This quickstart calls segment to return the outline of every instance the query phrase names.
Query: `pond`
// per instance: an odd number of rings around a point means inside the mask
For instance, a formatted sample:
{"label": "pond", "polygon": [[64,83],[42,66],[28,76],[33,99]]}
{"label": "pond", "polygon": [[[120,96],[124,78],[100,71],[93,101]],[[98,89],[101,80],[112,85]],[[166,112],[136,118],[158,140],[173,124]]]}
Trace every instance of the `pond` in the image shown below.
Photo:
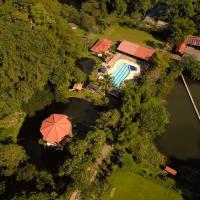
{"label": "pond", "polygon": [[27,117],[24,122],[20,130],[18,139],[19,143],[23,145],[31,159],[31,161],[35,163],[38,168],[47,168],[51,170],[51,171],[55,171],[58,163],[62,161],[66,156],[67,152],[65,150],[61,151],[53,148],[44,148],[44,146],[38,143],[38,140],[42,138],[40,131],[41,122],[51,114],[55,113],[60,114],[66,114],[72,122],[73,128],[73,133],[74,137],[84,138],[86,134],[91,128],[98,116],[98,113],[94,106],[89,102],[85,100],[73,98],[70,98],[68,103],[57,103],[55,102],[36,113],[36,115],[32,117]]}
{"label": "pond", "polygon": [[[178,79],[175,84],[174,88],[167,100],[168,102],[167,107],[170,113],[170,122],[167,128],[165,133],[158,139],[157,144],[158,149],[167,156],[168,160],[168,165],[177,170],[177,176],[174,178],[176,182],[177,188],[181,190],[183,198],[189,200],[199,200],[200,198],[200,146],[200,122],[195,112],[190,99],[183,83],[181,79]],[[200,109],[200,82],[191,80],[185,77],[197,107]]]}
{"label": "pond", "polygon": [[[200,159],[200,121],[199,121],[192,105],[190,99],[184,86],[181,79],[180,79],[175,82],[175,87],[171,93],[167,100],[168,104],[167,108],[168,108],[170,115],[170,123],[167,127],[166,132],[161,136],[157,142],[157,145],[160,151],[166,155],[172,157],[182,160],[195,159]],[[198,81],[194,81],[186,79],[193,96],[198,108],[200,109],[200,84]]]}

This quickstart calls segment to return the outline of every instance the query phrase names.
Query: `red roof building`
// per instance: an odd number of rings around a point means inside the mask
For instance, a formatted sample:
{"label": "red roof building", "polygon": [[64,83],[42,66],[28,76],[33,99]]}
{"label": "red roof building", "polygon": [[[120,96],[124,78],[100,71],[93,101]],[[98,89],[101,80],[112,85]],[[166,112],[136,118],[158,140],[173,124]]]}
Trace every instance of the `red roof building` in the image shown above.
{"label": "red roof building", "polygon": [[176,173],[178,172],[170,167],[166,166],[165,169],[166,172],[170,174],[174,175],[178,174]]}
{"label": "red roof building", "polygon": [[103,53],[109,50],[110,47],[112,46],[113,42],[107,39],[101,39],[96,43],[95,44],[90,50],[95,53],[98,54]]}
{"label": "red roof building", "polygon": [[181,42],[177,48],[177,50],[180,54],[184,54],[185,50],[186,50],[187,44],[183,42],[182,43]]}
{"label": "red roof building", "polygon": [[119,51],[133,56],[147,61],[152,57],[155,52],[155,50],[150,48],[144,47],[134,43],[129,42],[124,40],[124,41],[121,42],[117,49]]}
{"label": "red roof building", "polygon": [[81,83],[75,83],[73,86],[73,90],[77,90],[81,91],[83,87],[83,84]]}
{"label": "red roof building", "polygon": [[49,143],[58,143],[62,141],[66,136],[70,136],[72,131],[72,125],[67,116],[66,115],[58,114],[51,114],[50,116],[43,121],[41,126],[40,131],[42,133],[43,137],[43,139]]}
{"label": "red roof building", "polygon": [[200,37],[194,36],[188,36],[187,40],[187,44],[194,46],[200,47]]}

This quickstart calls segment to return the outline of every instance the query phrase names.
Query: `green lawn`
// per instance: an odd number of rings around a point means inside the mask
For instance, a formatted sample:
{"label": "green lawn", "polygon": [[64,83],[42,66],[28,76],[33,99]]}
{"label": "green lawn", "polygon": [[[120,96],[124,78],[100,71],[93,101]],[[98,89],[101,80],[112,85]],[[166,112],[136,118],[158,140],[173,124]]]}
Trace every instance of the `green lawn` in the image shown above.
{"label": "green lawn", "polygon": [[120,169],[120,168],[116,169],[109,179],[109,182],[111,186],[105,193],[102,198],[102,200],[183,200],[183,198],[179,194],[172,190],[165,187],[161,184],[159,184],[149,179],[143,177],[133,172],[136,169],[131,169],[131,164],[133,168],[137,167],[129,162],[128,165]]}
{"label": "green lawn", "polygon": [[135,29],[122,26],[116,26],[118,25],[114,26],[113,26],[107,29],[101,37],[102,38],[104,37],[109,39],[113,41],[114,42],[121,40],[127,40],[131,42],[136,42],[134,43],[142,44],[147,46],[151,46],[152,42],[155,46],[155,44],[161,44],[162,42],[156,39],[150,34],[146,32]]}

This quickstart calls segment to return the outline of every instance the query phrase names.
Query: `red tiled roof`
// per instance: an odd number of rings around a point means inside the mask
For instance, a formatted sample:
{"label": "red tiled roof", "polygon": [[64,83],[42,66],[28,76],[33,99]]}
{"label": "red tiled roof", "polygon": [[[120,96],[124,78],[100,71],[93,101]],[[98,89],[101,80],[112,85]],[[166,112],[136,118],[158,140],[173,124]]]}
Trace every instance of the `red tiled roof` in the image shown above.
{"label": "red tiled roof", "polygon": [[178,172],[170,167],[166,166],[165,169],[165,171],[173,175],[176,175],[177,173]]}
{"label": "red tiled roof", "polygon": [[184,53],[187,45],[185,45],[187,44],[183,42],[181,43],[180,43],[177,49],[178,52],[182,54]]}
{"label": "red tiled roof", "polygon": [[200,37],[194,36],[189,36],[187,40],[187,44],[194,46],[196,46],[200,47]]}
{"label": "red tiled roof", "polygon": [[144,60],[148,60],[147,61],[152,57],[155,52],[156,51],[150,48],[144,47],[134,43],[129,42],[124,40],[124,41],[121,42],[117,49],[117,50],[128,54],[139,58]]}
{"label": "red tiled roof", "polygon": [[73,87],[73,89],[78,90],[82,90],[83,84],[81,83],[75,83]]}
{"label": "red tiled roof", "polygon": [[95,44],[90,50],[93,52],[98,53],[103,53],[107,51],[112,45],[113,44],[112,41],[111,41],[107,39],[101,39],[96,43]]}

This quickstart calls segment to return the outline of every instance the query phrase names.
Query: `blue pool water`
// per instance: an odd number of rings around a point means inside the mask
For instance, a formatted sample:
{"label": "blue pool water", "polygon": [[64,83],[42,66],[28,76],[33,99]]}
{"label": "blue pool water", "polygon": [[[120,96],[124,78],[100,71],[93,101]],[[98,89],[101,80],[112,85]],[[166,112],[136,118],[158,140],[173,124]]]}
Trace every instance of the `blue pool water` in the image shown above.
{"label": "blue pool water", "polygon": [[118,62],[117,65],[111,74],[111,76],[112,76],[114,80],[113,81],[114,86],[118,88],[119,88],[121,84],[126,78],[129,74],[131,70],[130,67],[130,65],[122,61],[120,62]]}

